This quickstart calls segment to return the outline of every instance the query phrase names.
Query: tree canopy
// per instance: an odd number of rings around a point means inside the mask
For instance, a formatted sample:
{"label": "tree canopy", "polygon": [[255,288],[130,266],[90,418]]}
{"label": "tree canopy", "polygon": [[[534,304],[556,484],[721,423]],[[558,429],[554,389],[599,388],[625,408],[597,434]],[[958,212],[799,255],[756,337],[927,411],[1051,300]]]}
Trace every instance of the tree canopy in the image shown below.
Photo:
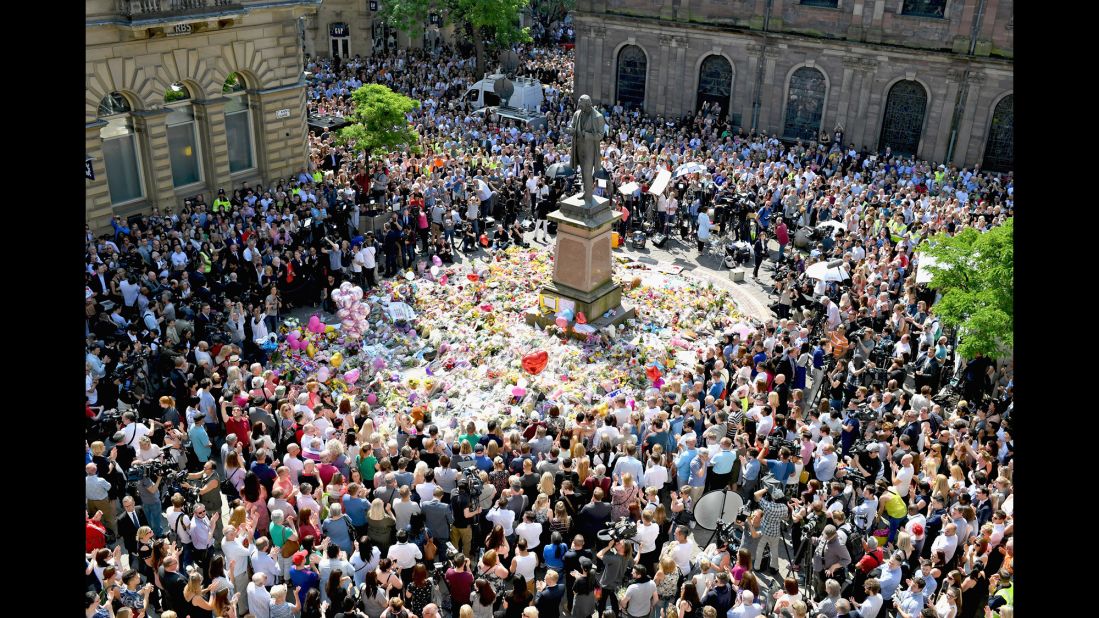
{"label": "tree canopy", "polygon": [[340,130],[337,143],[348,145],[353,151],[366,151],[368,158],[371,152],[378,150],[389,151],[402,146],[417,146],[419,135],[409,122],[406,115],[421,106],[420,102],[393,91],[384,85],[376,84],[366,84],[353,91],[352,98],[355,109],[350,118],[353,124]]}
{"label": "tree canopy", "polygon": [[934,258],[935,264],[925,266],[932,274],[930,287],[942,293],[942,297],[933,309],[943,324],[957,329],[959,334],[958,352],[965,358],[972,359],[978,353],[997,359],[1013,346],[1013,297],[1014,293],[1013,218],[1008,218],[1003,225],[981,232],[973,228],[967,228],[953,236],[941,233],[929,239],[920,247],[920,253]]}
{"label": "tree canopy", "polygon": [[449,21],[467,30],[466,34],[472,37],[477,54],[478,73],[483,73],[486,69],[485,38],[492,38],[498,48],[506,48],[515,43],[530,42],[529,28],[519,28],[519,16],[530,4],[530,0],[384,0],[379,12],[382,19],[391,25],[414,36],[421,36],[430,13],[438,12],[445,21]]}

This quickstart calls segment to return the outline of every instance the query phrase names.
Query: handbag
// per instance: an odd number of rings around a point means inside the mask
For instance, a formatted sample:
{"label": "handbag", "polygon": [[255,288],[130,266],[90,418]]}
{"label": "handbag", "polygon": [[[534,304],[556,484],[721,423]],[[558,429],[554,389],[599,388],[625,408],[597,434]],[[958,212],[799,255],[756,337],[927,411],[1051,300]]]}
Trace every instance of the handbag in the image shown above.
{"label": "handbag", "polygon": [[[288,538],[283,543],[281,547],[281,554],[282,558],[287,559],[291,558],[300,548],[300,543],[296,539]],[[284,527],[285,530],[290,528]]]}

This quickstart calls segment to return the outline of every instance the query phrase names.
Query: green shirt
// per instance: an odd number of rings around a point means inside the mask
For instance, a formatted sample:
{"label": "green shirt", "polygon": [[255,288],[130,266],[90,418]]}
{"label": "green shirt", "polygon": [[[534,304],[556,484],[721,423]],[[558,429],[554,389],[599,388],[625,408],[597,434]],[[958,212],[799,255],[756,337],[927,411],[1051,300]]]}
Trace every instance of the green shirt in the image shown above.
{"label": "green shirt", "polygon": [[460,442],[464,441],[470,444],[471,448],[475,448],[480,439],[480,435],[476,434],[463,434],[458,437]]}
{"label": "green shirt", "polygon": [[271,541],[274,546],[280,547],[295,533],[291,528],[271,523],[269,526],[269,535]]}
{"label": "green shirt", "polygon": [[364,481],[372,481],[376,473],[377,458],[372,455],[365,457],[358,455],[356,464]]}

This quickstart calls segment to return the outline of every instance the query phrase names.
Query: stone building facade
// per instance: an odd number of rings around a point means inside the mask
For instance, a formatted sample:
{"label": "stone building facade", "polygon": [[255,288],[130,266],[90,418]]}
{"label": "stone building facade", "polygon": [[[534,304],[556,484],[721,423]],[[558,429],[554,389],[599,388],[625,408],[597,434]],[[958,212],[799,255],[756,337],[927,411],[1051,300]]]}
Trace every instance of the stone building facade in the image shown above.
{"label": "stone building facade", "polygon": [[453,26],[425,23],[420,34],[412,35],[387,26],[377,17],[383,0],[325,0],[316,13],[305,20],[305,38],[306,52],[312,56],[332,57],[337,54],[346,58],[352,58],[356,55],[367,57],[378,51],[396,47],[404,48],[411,47],[422,48],[426,42],[432,45],[437,38],[448,43],[453,43]]}
{"label": "stone building facade", "polygon": [[184,199],[202,193],[209,205],[220,187],[229,192],[244,185],[286,177],[301,169],[307,155],[306,116],[301,18],[316,11],[322,0],[87,0],[86,5],[86,160],[94,179],[86,179],[86,219],[95,231],[107,227],[112,216],[148,213],[152,207],[180,206]]}
{"label": "stone building facade", "polygon": [[589,93],[598,104],[638,105],[653,115],[680,116],[700,108],[704,102],[718,103],[736,126],[794,139],[842,130],[845,142],[872,149],[886,148],[928,160],[1007,171],[1013,164],[1013,0],[578,0],[576,15],[577,51],[576,94]]}

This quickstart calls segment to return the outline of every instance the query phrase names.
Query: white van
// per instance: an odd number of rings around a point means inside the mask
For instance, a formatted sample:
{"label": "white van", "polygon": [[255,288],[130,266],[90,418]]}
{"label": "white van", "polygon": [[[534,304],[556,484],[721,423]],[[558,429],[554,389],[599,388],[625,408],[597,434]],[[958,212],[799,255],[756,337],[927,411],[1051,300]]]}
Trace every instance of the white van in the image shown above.
{"label": "white van", "polygon": [[[544,98],[543,85],[536,79],[524,77],[517,77],[511,80],[514,86],[514,91],[508,102],[508,107],[523,109],[535,112],[539,111]],[[484,79],[478,81],[466,91],[464,100],[468,102],[472,109],[480,109],[486,106],[499,106],[502,102],[499,96],[495,93],[494,88],[496,82],[505,79],[505,75],[500,73],[486,75]]]}

